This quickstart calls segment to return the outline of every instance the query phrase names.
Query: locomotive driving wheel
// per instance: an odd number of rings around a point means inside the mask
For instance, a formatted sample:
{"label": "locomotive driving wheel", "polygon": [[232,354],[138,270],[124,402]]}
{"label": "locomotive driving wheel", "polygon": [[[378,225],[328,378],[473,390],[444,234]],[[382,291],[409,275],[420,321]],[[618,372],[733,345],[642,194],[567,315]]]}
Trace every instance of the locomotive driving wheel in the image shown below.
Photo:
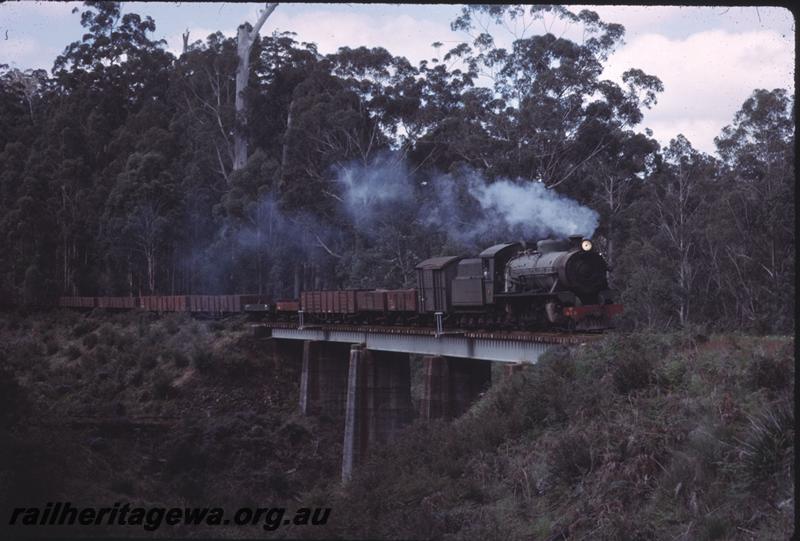
{"label": "locomotive driving wheel", "polygon": [[561,303],[553,302],[552,301],[545,304],[545,311],[547,319],[550,323],[555,325],[563,322],[564,317],[563,315]]}

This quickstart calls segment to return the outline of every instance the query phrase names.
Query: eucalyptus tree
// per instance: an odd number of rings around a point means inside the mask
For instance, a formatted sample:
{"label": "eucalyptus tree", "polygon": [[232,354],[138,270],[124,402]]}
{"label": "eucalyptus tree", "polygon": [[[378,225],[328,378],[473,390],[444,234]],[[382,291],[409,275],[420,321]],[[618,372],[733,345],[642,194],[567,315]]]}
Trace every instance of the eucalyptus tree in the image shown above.
{"label": "eucalyptus tree", "polygon": [[[129,156],[124,170],[119,174],[109,195],[102,218],[101,234],[104,241],[103,252],[117,279],[112,288],[124,288],[124,292],[130,294],[152,293],[171,290],[168,279],[159,284],[158,277],[171,278],[175,270],[169,268],[169,253],[175,236],[171,226],[178,222],[176,214],[180,212],[182,198],[176,182],[167,165],[165,156],[156,149],[145,152],[134,152]],[[118,277],[125,277],[124,283],[119,283]]]}
{"label": "eucalyptus tree", "polygon": [[[445,55],[445,60],[460,60],[472,76],[487,81],[492,94],[482,97],[487,109],[495,113],[496,123],[482,122],[487,132],[488,143],[494,147],[497,174],[506,176],[542,180],[547,187],[554,188],[575,180],[579,171],[602,156],[603,151],[621,134],[641,121],[643,108],[650,107],[663,87],[660,80],[637,69],[630,69],[621,76],[624,87],[602,78],[603,64],[624,36],[622,25],[603,22],[596,13],[586,10],[575,13],[563,6],[539,6],[478,5],[464,7],[461,15],[451,25],[453,29],[469,33],[473,42],[459,44]],[[577,41],[555,35],[550,31],[556,22],[574,26]],[[513,38],[509,49],[498,45],[497,31],[510,30]],[[544,32],[537,34],[531,32],[540,22]]]}
{"label": "eucalyptus tree", "polygon": [[[616,226],[624,232],[620,237],[623,241],[616,253],[616,281],[622,284],[622,299],[626,307],[626,318],[635,326],[662,328],[699,322],[708,317],[709,299],[702,294],[708,290],[709,264],[704,235],[711,222],[710,217],[714,202],[708,195],[719,189],[718,161],[712,157],[696,150],[683,135],[679,135],[661,152],[657,153],[645,179],[631,181],[617,194],[629,200],[625,208],[618,212]],[[597,176],[616,175],[618,180],[625,175],[623,161],[618,172],[602,170]]]}
{"label": "eucalyptus tree", "polygon": [[34,105],[46,100],[41,91],[43,85],[37,84],[34,91],[29,84],[34,81],[40,81],[39,75],[29,71],[21,72],[4,64],[0,64],[0,116],[3,120],[3,128],[0,132],[0,163],[4,164],[0,172],[0,210],[6,208],[13,200],[19,188],[19,182],[25,162],[36,133],[33,110]]}
{"label": "eucalyptus tree", "polygon": [[[175,58],[164,49],[165,40],[153,40],[147,35],[155,31],[155,21],[149,16],[143,18],[135,13],[122,13],[120,2],[86,1],[85,10],[80,12],[81,23],[87,30],[80,40],[72,43],[56,58],[53,68],[53,74],[58,87],[64,94],[81,99],[89,112],[102,107],[108,109],[114,106],[116,115],[109,120],[120,120],[127,112],[138,109],[144,101],[149,101],[164,95],[168,84],[168,69]],[[80,8],[74,8],[73,13],[78,12]]]}
{"label": "eucalyptus tree", "polygon": [[[40,133],[41,145],[58,164],[49,176],[51,208],[56,216],[61,239],[57,261],[62,261],[62,283],[65,290],[75,291],[79,288],[73,276],[81,276],[94,290],[98,277],[98,267],[101,261],[96,234],[108,194],[114,190],[114,182],[137,143],[129,125],[142,109],[166,99],[173,56],[164,49],[165,41],[150,38],[155,29],[154,19],[133,13],[123,13],[119,2],[90,2],[72,12],[80,12],[80,23],[86,30],[80,40],[69,44],[54,62],[51,103],[52,115],[47,118]],[[135,129],[138,138],[147,129]]]}
{"label": "eucalyptus tree", "polygon": [[40,69],[32,69],[20,70],[16,68],[8,70],[6,66],[0,64],[0,69],[3,72],[2,77],[7,80],[7,89],[15,91],[19,99],[24,103],[31,125],[36,123],[34,111],[42,101],[43,95],[49,83],[49,78],[46,70]]}
{"label": "eucalyptus tree", "polygon": [[568,191],[580,200],[584,201],[601,215],[602,220],[594,236],[608,263],[613,268],[620,251],[636,231],[635,220],[631,222],[632,212],[631,206],[643,196],[655,171],[663,158],[658,143],[646,133],[635,133],[631,130],[604,133],[610,140],[591,164],[581,168],[579,173],[582,182],[573,184],[573,189]]}
{"label": "eucalyptus tree", "polygon": [[664,154],[664,168],[650,180],[654,193],[649,199],[655,211],[651,215],[657,226],[656,233],[660,248],[673,264],[662,270],[672,283],[674,312],[680,325],[684,326],[692,320],[694,302],[703,302],[698,293],[698,281],[706,272],[706,256],[700,243],[701,233],[706,228],[710,201],[708,195],[713,192],[712,187],[715,183],[715,174],[718,168],[714,159],[693,149],[686,137],[680,135],[671,141]]}
{"label": "eucalyptus tree", "polygon": [[235,153],[234,141],[236,88],[234,76],[237,64],[235,40],[224,36],[220,31],[207,36],[205,42],[195,41],[180,58],[171,74],[170,89],[170,98],[177,110],[176,123],[184,133],[185,146],[192,148],[192,158],[203,164],[203,169],[215,175],[221,183],[220,191],[228,184],[230,173],[234,169]]}
{"label": "eucalyptus tree", "polygon": [[248,112],[245,91],[250,79],[250,59],[253,43],[257,38],[262,26],[278,5],[277,3],[268,3],[260,13],[255,25],[251,26],[248,22],[240,25],[237,30],[237,58],[235,100],[237,127],[234,133],[234,152],[233,169],[238,170],[244,167],[248,154],[248,145],[246,135],[246,127],[248,119]]}
{"label": "eucalyptus tree", "polygon": [[738,325],[768,330],[788,331],[794,323],[795,265],[795,137],[794,98],[784,89],[755,89],[736,114],[732,125],[726,126],[714,141],[725,166],[725,189],[718,192],[717,227],[709,235],[709,245],[714,247],[714,264],[720,277],[725,305],[732,307]]}

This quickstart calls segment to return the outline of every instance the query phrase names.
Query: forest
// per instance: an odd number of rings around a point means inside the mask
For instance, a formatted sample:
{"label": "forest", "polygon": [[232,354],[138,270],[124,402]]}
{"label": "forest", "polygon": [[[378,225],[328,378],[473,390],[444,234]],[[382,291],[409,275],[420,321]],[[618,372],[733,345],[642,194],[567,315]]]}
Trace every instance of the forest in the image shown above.
{"label": "forest", "polygon": [[[79,10],[83,39],[67,45],[49,72],[0,66],[0,304],[43,307],[61,295],[106,295],[258,293],[286,299],[312,288],[411,286],[418,261],[434,255],[474,253],[496,242],[532,240],[569,233],[591,236],[610,264],[612,285],[621,292],[627,328],[665,329],[698,325],[712,331],[787,333],[794,328],[794,90],[755,88],[715,141],[718,157],[700,152],[681,134],[663,148],[640,123],[646,110],[655,106],[663,85],[658,76],[631,66],[619,84],[602,78],[604,63],[624,37],[624,28],[588,12],[557,6],[467,6],[450,27],[470,39],[449,48],[436,42],[437,57],[414,65],[382,48],[344,48],[325,56],[290,32],[268,34],[246,23],[238,32],[252,38],[242,73],[237,39],[218,32],[192,41],[186,33],[182,54],[176,57],[152,37],[157,24],[151,17],[123,11],[117,2],[88,2]],[[520,36],[509,49],[498,46],[492,30],[521,15],[559,19],[583,29],[582,43],[547,33]]]}

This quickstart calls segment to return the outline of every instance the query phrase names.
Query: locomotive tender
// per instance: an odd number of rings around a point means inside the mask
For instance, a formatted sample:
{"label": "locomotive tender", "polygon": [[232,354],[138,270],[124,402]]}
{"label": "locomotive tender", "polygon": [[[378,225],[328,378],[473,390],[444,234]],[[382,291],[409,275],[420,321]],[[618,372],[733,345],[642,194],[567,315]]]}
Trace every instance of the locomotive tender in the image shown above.
{"label": "locomotive tender", "polygon": [[622,312],[622,306],[613,302],[617,294],[608,288],[606,261],[595,249],[591,241],[580,236],[572,236],[566,239],[538,241],[533,248],[527,248],[521,243],[498,244],[486,249],[476,257],[444,256],[427,259],[416,265],[417,288],[398,290],[335,290],[302,292],[299,300],[280,300],[273,303],[252,295],[205,296],[199,295],[159,297],[62,297],[59,304],[66,307],[84,308],[139,309],[162,312],[183,312],[219,314],[245,312],[298,323],[408,324],[429,326],[436,322],[449,328],[510,329],[521,330],[600,330],[610,327],[611,317]]}

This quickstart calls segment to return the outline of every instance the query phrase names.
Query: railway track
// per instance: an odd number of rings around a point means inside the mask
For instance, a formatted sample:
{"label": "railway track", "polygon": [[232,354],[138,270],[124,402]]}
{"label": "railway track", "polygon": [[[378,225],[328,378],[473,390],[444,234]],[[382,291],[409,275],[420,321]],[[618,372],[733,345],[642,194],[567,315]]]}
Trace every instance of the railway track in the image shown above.
{"label": "railway track", "polygon": [[[455,329],[442,332],[439,336],[461,336],[466,338],[503,340],[525,342],[534,342],[554,344],[568,344],[575,345],[600,340],[605,336],[599,333],[573,333],[514,331],[496,331],[462,330]],[[299,327],[295,322],[264,322],[251,325],[269,328],[293,329],[352,332],[378,333],[417,336],[437,336],[436,330],[432,328],[393,326],[360,325],[338,324],[310,324]]]}

